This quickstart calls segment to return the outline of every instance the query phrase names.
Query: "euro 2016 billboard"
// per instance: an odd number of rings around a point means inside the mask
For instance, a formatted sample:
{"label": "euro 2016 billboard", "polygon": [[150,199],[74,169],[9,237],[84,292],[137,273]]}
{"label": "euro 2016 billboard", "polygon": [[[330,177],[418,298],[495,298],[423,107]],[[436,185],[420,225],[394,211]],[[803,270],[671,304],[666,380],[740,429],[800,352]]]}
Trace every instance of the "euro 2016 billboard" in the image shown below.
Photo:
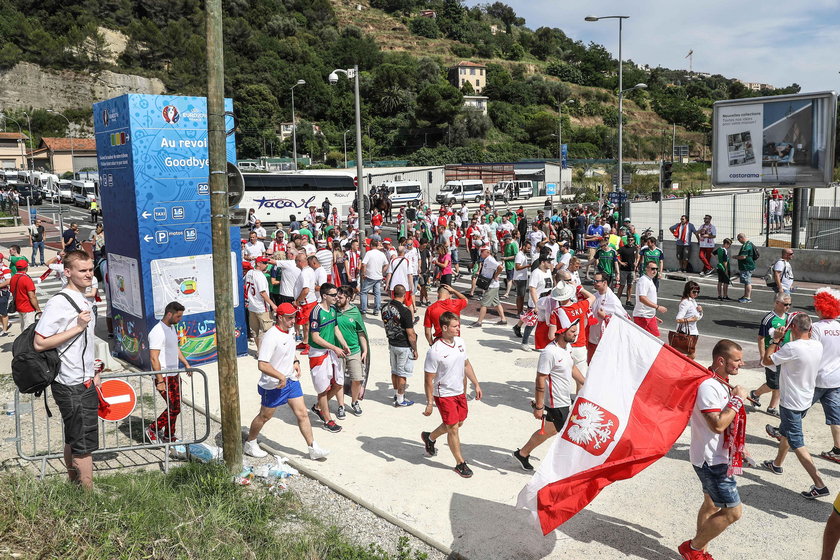
{"label": "euro 2016 billboard", "polygon": [[837,97],[834,92],[823,92],[719,101],[713,105],[713,147],[712,180],[714,185],[740,185],[753,187],[790,186],[815,187],[826,186],[831,183],[834,161]]}
{"label": "euro 2016 billboard", "polygon": [[[235,281],[231,297],[235,307],[236,327],[234,333],[220,333],[216,331],[214,280],[212,270],[212,236],[210,224],[210,202],[206,99],[199,97],[137,95],[129,94],[95,104],[93,110],[108,261],[108,281],[117,355],[140,367],[149,369],[148,333],[163,316],[167,304],[175,300],[185,307],[183,319],[176,326],[181,352],[195,365],[217,359],[217,336],[235,336],[239,355],[247,353],[247,332],[245,324],[240,270],[241,248],[239,231],[232,229],[230,263]],[[226,145],[228,162],[236,163],[234,137],[229,135]],[[232,111],[232,100],[225,100],[226,111]],[[226,127],[232,128],[232,118],[228,117]]]}

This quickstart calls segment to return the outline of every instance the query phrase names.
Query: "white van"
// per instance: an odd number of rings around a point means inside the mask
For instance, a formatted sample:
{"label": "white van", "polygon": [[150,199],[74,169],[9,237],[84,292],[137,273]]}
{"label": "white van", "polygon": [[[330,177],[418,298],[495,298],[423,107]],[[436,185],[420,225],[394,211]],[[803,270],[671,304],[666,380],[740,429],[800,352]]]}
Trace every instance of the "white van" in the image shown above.
{"label": "white van", "polygon": [[91,202],[96,201],[96,188],[94,182],[90,181],[71,181],[72,191],[73,205],[89,208]]}
{"label": "white van", "polygon": [[501,181],[494,186],[494,198],[503,200],[530,199],[533,195],[533,185],[531,181],[527,180],[516,180],[512,181]]}
{"label": "white van", "polygon": [[441,203],[452,204],[458,202],[480,202],[484,196],[484,183],[480,180],[457,180],[453,181],[448,181],[442,188],[436,197],[436,202]]}
{"label": "white van", "polygon": [[422,200],[421,185],[419,181],[386,181],[383,184],[388,190],[390,200],[393,205],[400,205],[412,202],[419,202]]}
{"label": "white van", "polygon": [[63,202],[72,202],[73,198],[72,181],[64,179],[59,179],[57,183],[58,195],[59,199]]}

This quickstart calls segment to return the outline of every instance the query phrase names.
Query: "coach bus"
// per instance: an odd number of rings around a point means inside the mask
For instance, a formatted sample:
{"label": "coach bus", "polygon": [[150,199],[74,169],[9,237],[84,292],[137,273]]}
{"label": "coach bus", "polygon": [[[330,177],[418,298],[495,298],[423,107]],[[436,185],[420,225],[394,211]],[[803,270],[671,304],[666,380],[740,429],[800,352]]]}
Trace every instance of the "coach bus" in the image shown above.
{"label": "coach bus", "polygon": [[309,206],[315,206],[320,214],[323,201],[328,198],[331,205],[338,208],[340,214],[345,218],[355,198],[356,188],[353,174],[336,173],[296,173],[243,173],[244,183],[244,195],[239,208],[254,209],[258,218],[265,222],[279,222],[288,223],[290,216],[294,214],[298,217],[307,214]]}

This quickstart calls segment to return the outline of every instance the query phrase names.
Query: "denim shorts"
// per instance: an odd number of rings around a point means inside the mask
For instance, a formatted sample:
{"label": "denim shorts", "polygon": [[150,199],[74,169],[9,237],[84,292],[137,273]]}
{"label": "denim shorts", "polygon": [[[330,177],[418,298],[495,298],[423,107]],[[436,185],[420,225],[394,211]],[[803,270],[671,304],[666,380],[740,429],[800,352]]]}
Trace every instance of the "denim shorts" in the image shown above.
{"label": "denim shorts", "polygon": [[743,271],[739,271],[739,276],[741,284],[748,285],[752,283],[751,279],[754,271],[741,270]]}
{"label": "denim shorts", "polygon": [[391,373],[400,377],[406,378],[412,376],[415,362],[413,358],[413,353],[411,347],[397,347],[389,345],[390,357]]}
{"label": "denim shorts", "polygon": [[694,466],[695,472],[700,480],[705,494],[708,494],[714,505],[721,508],[733,508],[741,504],[741,502],[734,476],[727,476],[728,465],[725,463],[709,466],[706,462],[700,467]]}
{"label": "denim shorts", "polygon": [[816,387],[813,399],[814,405],[818,400],[822,405],[826,421],[826,425],[840,425],[840,388],[824,388]]}
{"label": "denim shorts", "polygon": [[805,446],[804,436],[802,426],[802,421],[807,414],[807,410],[801,411],[795,411],[779,406],[781,421],[779,428],[781,435],[787,438],[791,449],[795,450]]}

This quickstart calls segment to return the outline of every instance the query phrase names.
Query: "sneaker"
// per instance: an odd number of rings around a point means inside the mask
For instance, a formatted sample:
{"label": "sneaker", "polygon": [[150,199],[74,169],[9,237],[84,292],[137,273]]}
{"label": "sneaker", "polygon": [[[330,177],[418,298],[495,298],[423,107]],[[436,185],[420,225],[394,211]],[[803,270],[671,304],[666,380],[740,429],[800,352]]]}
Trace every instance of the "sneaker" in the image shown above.
{"label": "sneaker", "polygon": [[834,449],[828,451],[822,452],[820,456],[828,460],[833,461],[840,464],[840,453],[835,452]]}
{"label": "sneaker", "polygon": [[755,405],[756,407],[760,407],[761,405],[760,400],[760,396],[756,394],[757,393],[753,390],[752,389],[749,393],[749,398],[755,401]]}
{"label": "sneaker", "polygon": [[801,492],[802,496],[808,499],[816,499],[816,498],[829,496],[829,491],[827,487],[818,488],[813,484],[808,491]]}
{"label": "sneaker", "polygon": [[398,407],[406,407],[411,406],[416,403],[413,402],[415,401],[412,401],[406,398],[404,398],[402,402],[397,402],[395,398],[395,406]]}
{"label": "sneaker", "polygon": [[350,405],[350,412],[352,413],[356,416],[360,416],[363,412],[358,401],[354,402]]}
{"label": "sneaker", "polygon": [[306,348],[306,345],[302,342],[302,338],[297,338],[298,342],[296,345],[296,350],[302,350]]}
{"label": "sneaker", "polygon": [[468,466],[465,461],[455,466],[453,470],[463,478],[469,478],[473,476],[473,472]]}
{"label": "sneaker", "polygon": [[776,466],[773,460],[767,460],[762,462],[763,467],[777,475],[783,475],[783,468],[780,466]]}
{"label": "sneaker", "polygon": [[430,432],[421,432],[421,439],[424,443],[425,451],[428,456],[434,456],[438,453],[435,448],[435,441],[431,440],[430,436]]}
{"label": "sneaker", "polygon": [[322,415],[320,410],[318,407],[317,402],[315,405],[314,403],[310,409],[322,422],[325,421],[323,415]]}
{"label": "sneaker", "polygon": [[711,556],[701,550],[695,550],[691,548],[691,540],[689,539],[678,546],[678,552],[683,560],[704,560],[711,559]]}
{"label": "sneaker", "polygon": [[766,433],[771,437],[775,438],[776,440],[781,441],[782,435],[779,430],[779,429],[775,427],[768,423],[765,427]]}
{"label": "sneaker", "polygon": [[158,434],[157,430],[154,430],[150,424],[144,432],[146,438],[151,444],[158,443]]}
{"label": "sneaker", "polygon": [[175,436],[171,436],[159,433],[158,434],[158,440],[162,443],[175,443],[179,441],[179,440],[180,439]]}
{"label": "sneaker", "polygon": [[746,297],[742,297],[738,299],[738,302],[743,304],[744,303],[751,303],[751,299],[745,298]]}
{"label": "sneaker", "polygon": [[343,406],[338,406],[336,413],[336,417],[341,420],[345,419],[346,417],[345,407]]}
{"label": "sneaker", "polygon": [[317,443],[313,441],[313,445],[308,447],[309,455],[311,460],[316,460],[326,458],[331,452],[320,447]]}
{"label": "sneaker", "polygon": [[482,327],[482,323],[478,322],[474,322],[468,326],[471,328],[478,328]]}
{"label": "sneaker", "polygon": [[780,418],[780,414],[777,408],[767,408],[766,413],[775,417]]}
{"label": "sneaker", "polygon": [[527,471],[531,471],[535,470],[529,461],[529,457],[525,457],[520,454],[520,449],[517,449],[512,453],[513,457],[518,460],[523,470]]}
{"label": "sneaker", "polygon": [[516,338],[521,339],[522,335],[521,326],[517,325],[513,325],[513,331]]}
{"label": "sneaker", "polygon": [[342,427],[335,422],[334,420],[330,420],[329,422],[325,422],[323,426],[324,429],[333,433],[337,433],[341,431]]}
{"label": "sneaker", "polygon": [[309,349],[310,349],[309,345],[305,345],[305,346],[300,352],[301,355],[308,355],[309,353]]}
{"label": "sneaker", "polygon": [[246,455],[257,458],[262,458],[267,456],[268,454],[266,451],[259,447],[257,440],[249,440],[244,443],[243,450]]}

